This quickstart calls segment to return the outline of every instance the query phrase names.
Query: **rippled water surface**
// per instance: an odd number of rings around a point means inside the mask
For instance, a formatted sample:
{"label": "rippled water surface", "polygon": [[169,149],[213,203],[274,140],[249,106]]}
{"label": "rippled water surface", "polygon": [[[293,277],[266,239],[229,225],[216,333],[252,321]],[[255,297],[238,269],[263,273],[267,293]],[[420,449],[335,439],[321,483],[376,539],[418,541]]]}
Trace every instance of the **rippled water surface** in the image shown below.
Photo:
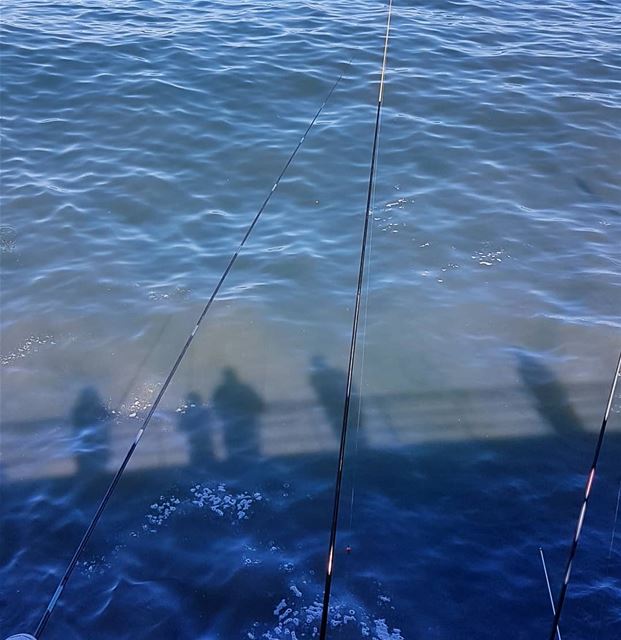
{"label": "rippled water surface", "polygon": [[[325,568],[343,394],[386,15],[386,5],[374,1],[92,1],[55,3],[9,0],[2,9],[2,346],[2,513],[0,613],[2,635],[34,630],[89,520],[230,256],[317,109],[340,74],[345,74],[278,187],[189,350],[41,637],[53,639],[316,639]],[[558,589],[621,340],[621,9],[615,0],[487,1],[395,0],[356,370],[334,573],[330,638],[387,640],[546,639],[552,620],[538,548],[544,549],[554,593]],[[565,640],[621,638],[621,524],[617,523],[621,475],[621,399],[616,398],[561,624]]]}

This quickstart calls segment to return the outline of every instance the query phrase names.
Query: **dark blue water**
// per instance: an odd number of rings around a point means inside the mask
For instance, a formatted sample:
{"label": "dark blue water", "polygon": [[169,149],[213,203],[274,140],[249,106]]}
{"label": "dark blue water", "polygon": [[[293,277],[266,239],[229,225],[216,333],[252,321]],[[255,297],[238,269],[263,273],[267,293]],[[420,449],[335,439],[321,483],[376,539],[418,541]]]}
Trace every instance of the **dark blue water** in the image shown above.
{"label": "dark blue water", "polygon": [[[332,83],[346,73],[276,192],[189,351],[50,620],[43,638],[305,639],[317,637],[331,510],[341,408],[385,24],[382,2],[247,2],[6,2],[2,11],[2,251],[0,632],[33,631],[100,499],[229,257]],[[438,0],[394,5],[357,364],[333,587],[330,638],[378,640],[547,639],[552,617],[538,550],[542,547],[557,592],[621,341],[621,159],[620,8],[615,1],[446,2]],[[621,638],[621,526],[616,519],[621,478],[621,404],[616,398],[561,624],[564,639]]]}

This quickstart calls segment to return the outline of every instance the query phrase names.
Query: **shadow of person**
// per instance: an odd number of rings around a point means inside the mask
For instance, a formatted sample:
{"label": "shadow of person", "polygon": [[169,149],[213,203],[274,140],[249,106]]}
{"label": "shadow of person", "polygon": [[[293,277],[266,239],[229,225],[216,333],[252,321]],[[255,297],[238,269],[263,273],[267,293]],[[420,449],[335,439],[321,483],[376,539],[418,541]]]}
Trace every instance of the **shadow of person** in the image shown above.
{"label": "shadow of person", "polygon": [[110,414],[94,387],[86,387],[81,390],[71,411],[71,420],[77,447],[75,454],[79,473],[96,473],[105,471],[110,455],[109,441],[110,437],[109,424]]}
{"label": "shadow of person", "polygon": [[584,426],[573,408],[567,392],[552,370],[543,363],[538,357],[523,351],[518,351],[516,355],[518,362],[517,368],[523,383],[531,394],[535,402],[535,407],[540,415],[558,435],[569,437],[586,433]]}
{"label": "shadow of person", "polygon": [[194,466],[202,466],[214,460],[212,439],[213,423],[210,409],[204,404],[200,394],[192,391],[186,395],[186,407],[179,417],[179,430],[186,435],[190,450],[190,463]]}
{"label": "shadow of person", "polygon": [[[347,378],[345,372],[329,365],[322,356],[315,355],[311,359],[311,366],[309,378],[310,383],[317,397],[323,408],[327,419],[337,437],[341,437],[343,418],[345,394]],[[362,413],[360,409],[360,399],[356,389],[352,388],[349,416],[349,425],[358,424],[358,432],[363,434],[362,425],[363,427]]]}
{"label": "shadow of person", "polygon": [[264,401],[248,384],[242,383],[233,368],[225,368],[222,373],[222,380],[213,392],[213,407],[224,428],[224,442],[228,456],[235,455],[254,457],[258,456],[260,452],[259,443],[259,416],[265,409]]}

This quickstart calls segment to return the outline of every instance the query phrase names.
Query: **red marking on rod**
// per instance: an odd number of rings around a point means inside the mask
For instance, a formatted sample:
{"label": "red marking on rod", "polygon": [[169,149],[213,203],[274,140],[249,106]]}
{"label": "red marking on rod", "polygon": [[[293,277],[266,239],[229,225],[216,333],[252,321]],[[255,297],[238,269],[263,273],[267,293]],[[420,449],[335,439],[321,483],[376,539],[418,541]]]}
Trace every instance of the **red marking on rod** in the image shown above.
{"label": "red marking on rod", "polygon": [[591,470],[588,481],[587,485],[586,494],[587,498],[589,496],[594,478],[595,473],[595,469],[594,466]]}

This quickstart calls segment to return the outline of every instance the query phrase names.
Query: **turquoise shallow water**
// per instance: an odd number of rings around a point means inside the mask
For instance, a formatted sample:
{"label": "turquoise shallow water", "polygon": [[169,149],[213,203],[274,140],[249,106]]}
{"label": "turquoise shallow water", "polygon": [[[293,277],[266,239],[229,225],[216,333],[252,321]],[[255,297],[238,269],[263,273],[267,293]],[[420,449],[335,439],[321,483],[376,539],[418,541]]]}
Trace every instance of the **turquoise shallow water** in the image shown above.
{"label": "turquoise shallow water", "polygon": [[[337,448],[336,431],[349,338],[385,21],[382,2],[248,2],[8,2],[2,9],[2,346],[2,455],[1,632],[32,631],[105,488],[234,248],[331,85],[344,70],[344,77],[281,183],[193,344],[46,629],[45,638],[316,638]],[[558,587],[621,338],[621,158],[620,11],[615,1],[394,3],[357,371],[335,574],[331,637],[391,639],[546,638],[551,618],[537,547],[544,547],[555,591]],[[621,535],[615,521],[620,478],[621,408],[617,397],[561,627],[565,638],[615,638],[621,635]]]}

